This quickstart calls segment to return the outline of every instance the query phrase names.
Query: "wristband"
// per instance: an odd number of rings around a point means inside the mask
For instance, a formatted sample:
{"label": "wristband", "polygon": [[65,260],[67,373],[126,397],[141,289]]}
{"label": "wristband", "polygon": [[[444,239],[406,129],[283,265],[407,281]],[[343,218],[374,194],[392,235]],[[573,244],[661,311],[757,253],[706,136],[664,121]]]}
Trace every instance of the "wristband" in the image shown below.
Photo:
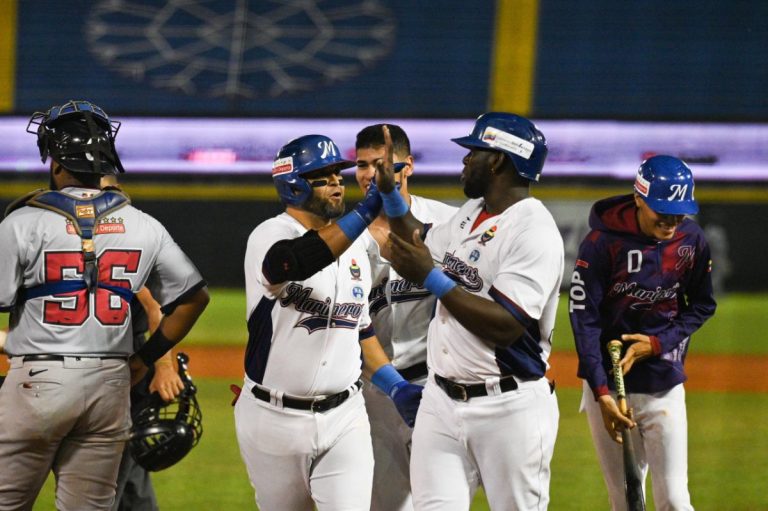
{"label": "wristband", "polygon": [[437,268],[433,268],[429,273],[424,281],[423,286],[438,298],[441,298],[456,286],[456,282],[451,279]]}
{"label": "wristband", "polygon": [[158,328],[135,354],[142,360],[147,367],[151,367],[155,362],[174,347],[176,343],[172,342],[165,337]]}
{"label": "wristband", "polygon": [[410,208],[396,187],[393,191],[386,193],[381,193],[384,208],[386,215],[390,218],[396,218],[404,216],[409,210]]}
{"label": "wristband", "polygon": [[371,382],[382,391],[391,397],[392,397],[392,390],[396,388],[397,384],[401,382],[405,382],[404,378],[399,373],[392,364],[386,364],[378,369],[371,377]]}
{"label": "wristband", "polygon": [[354,240],[366,229],[369,224],[355,209],[342,217],[336,223],[349,240]]}

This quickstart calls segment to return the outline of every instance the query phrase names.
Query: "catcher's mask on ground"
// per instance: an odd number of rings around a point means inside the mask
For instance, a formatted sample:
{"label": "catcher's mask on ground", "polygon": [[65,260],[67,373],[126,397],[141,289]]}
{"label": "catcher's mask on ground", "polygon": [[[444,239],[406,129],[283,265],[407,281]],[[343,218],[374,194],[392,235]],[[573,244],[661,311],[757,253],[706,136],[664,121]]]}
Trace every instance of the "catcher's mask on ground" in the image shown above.
{"label": "catcher's mask on ground", "polygon": [[134,460],[147,471],[159,471],[174,465],[187,455],[199,441],[202,434],[202,414],[196,398],[196,388],[187,372],[188,355],[178,352],[177,357],[180,376],[184,384],[184,389],[177,398],[167,404],[154,392],[139,406],[133,416],[133,423],[128,447]]}

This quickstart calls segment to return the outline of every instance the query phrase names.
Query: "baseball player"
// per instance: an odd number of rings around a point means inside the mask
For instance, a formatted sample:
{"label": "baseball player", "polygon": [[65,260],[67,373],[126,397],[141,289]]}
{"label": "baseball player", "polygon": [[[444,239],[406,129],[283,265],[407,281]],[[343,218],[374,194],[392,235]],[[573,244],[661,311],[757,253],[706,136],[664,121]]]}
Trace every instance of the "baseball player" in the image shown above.
{"label": "baseball player", "polygon": [[[10,371],[0,394],[0,509],[31,509],[45,478],[52,469],[56,478],[56,508],[62,510],[109,510],[113,505],[118,467],[130,425],[129,388],[131,377],[138,380],[154,362],[185,336],[207,304],[208,294],[200,274],[159,222],[131,206],[126,195],[114,190],[100,191],[100,176],[123,171],[113,141],[121,123],[111,120],[101,108],[86,101],[72,101],[32,115],[27,131],[36,134],[42,161],[50,157],[51,190],[31,193],[10,206],[0,229],[0,311],[11,311],[10,330],[5,348],[10,360]],[[146,284],[161,304],[165,315],[147,343],[134,355],[130,305],[136,291]]]}
{"label": "baseball player", "polygon": [[393,368],[370,327],[367,298],[371,290],[371,270],[365,245],[359,237],[380,211],[381,201],[376,187],[371,187],[363,200],[344,216],[344,189],[341,171],[355,164],[340,157],[340,150],[328,137],[308,134],[282,146],[273,164],[273,180],[287,211],[256,226],[249,239],[245,259],[246,296],[249,338],[245,356],[244,390],[235,405],[236,431],[241,452],[261,510],[338,510],[367,511],[370,507],[373,467],[370,428],[361,391],[361,354],[366,375],[393,399],[404,420],[413,420],[422,388],[409,383]]}
{"label": "baseball player", "polygon": [[[715,311],[716,306],[712,291],[710,249],[699,226],[684,216],[698,213],[692,172],[684,162],[674,157],[660,155],[648,159],[639,166],[633,194],[603,199],[593,206],[589,220],[591,230],[582,243],[571,279],[569,313],[579,359],[578,376],[584,380],[582,407],[586,412],[613,510],[626,510],[622,463],[621,428],[633,428],[632,435],[641,474],[645,477],[650,467],[656,509],[692,510],[687,485],[687,427],[683,365],[691,336]],[[623,416],[617,407],[610,370],[611,361],[605,345],[613,339],[624,341],[626,351],[621,361],[628,400],[633,410],[632,418]]]}
{"label": "baseball player", "polygon": [[388,155],[377,169],[377,180],[391,228],[392,266],[411,282],[420,283],[438,298],[436,313],[430,324],[427,338],[429,375],[415,424],[411,462],[411,478],[415,510],[467,510],[478,485],[482,484],[492,510],[546,509],[549,499],[550,462],[553,452],[559,415],[554,389],[545,377],[563,268],[563,242],[551,215],[540,201],[530,196],[530,183],[538,181],[547,153],[546,139],[532,122],[515,114],[492,112],[479,116],[470,135],[453,140],[468,149],[461,178],[468,200],[449,221],[428,229],[414,215],[395,188],[390,137],[385,129]]}
{"label": "baseball player", "polygon": [[[436,299],[428,290],[401,277],[390,267],[387,243],[389,228],[387,218],[382,212],[371,224],[362,236],[367,240],[373,281],[369,302],[370,315],[377,336],[386,354],[403,377],[415,384],[424,385],[427,375],[426,352],[426,336]],[[363,391],[370,423],[375,464],[371,511],[404,511],[413,509],[410,487],[410,453],[412,426],[404,422],[389,398],[375,386],[365,385]],[[443,222],[453,216],[458,208],[408,193],[408,179],[414,171],[414,160],[407,135],[398,125],[388,124],[392,140],[394,162],[406,164],[396,177],[400,192],[416,216],[431,224]],[[374,178],[377,161],[386,157],[381,123],[364,128],[356,136],[356,178],[361,191],[366,192]]]}

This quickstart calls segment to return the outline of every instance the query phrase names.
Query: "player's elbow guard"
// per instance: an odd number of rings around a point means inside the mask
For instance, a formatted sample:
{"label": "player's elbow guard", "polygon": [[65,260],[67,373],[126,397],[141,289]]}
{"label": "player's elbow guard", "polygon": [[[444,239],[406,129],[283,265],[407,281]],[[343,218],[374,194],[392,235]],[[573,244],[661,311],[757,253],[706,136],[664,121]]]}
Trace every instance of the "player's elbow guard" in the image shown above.
{"label": "player's elbow guard", "polygon": [[304,281],[336,260],[331,250],[323,239],[319,235],[317,231],[310,230],[301,237],[289,240],[281,240],[274,244],[266,254],[263,266],[263,273],[270,283],[275,284],[288,281]]}

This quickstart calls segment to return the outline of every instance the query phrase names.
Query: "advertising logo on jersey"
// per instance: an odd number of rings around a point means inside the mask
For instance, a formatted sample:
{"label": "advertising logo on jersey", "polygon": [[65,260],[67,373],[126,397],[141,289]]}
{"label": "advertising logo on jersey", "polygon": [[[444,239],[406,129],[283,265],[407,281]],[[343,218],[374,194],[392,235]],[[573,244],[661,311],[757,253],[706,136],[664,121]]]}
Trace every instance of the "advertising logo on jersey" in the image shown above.
{"label": "advertising logo on jersey", "polygon": [[275,160],[272,166],[272,177],[284,174],[291,173],[294,169],[293,158],[289,156]]}
{"label": "advertising logo on jersey", "polygon": [[349,268],[351,276],[352,276],[352,280],[360,281],[361,279],[361,270],[355,259],[351,259],[351,264]]}
{"label": "advertising logo on jersey", "polygon": [[359,286],[355,286],[352,291],[353,296],[358,299],[362,299],[364,295],[364,293],[363,289]]}
{"label": "advertising logo on jersey", "polygon": [[[122,234],[126,232],[123,217],[105,217],[98,220],[98,224],[94,228],[93,234]],[[71,220],[66,219],[66,232],[69,234],[77,235],[77,231]]]}
{"label": "advertising logo on jersey", "polygon": [[[310,314],[296,323],[293,328],[305,328],[309,333],[329,328],[357,329],[363,309],[363,303],[333,303],[331,297],[326,297],[323,301],[310,297],[314,289],[310,287],[305,287],[297,283],[292,283],[285,289],[285,295],[280,300],[280,305],[287,308],[293,306],[297,312]],[[362,288],[359,292],[362,296]]]}
{"label": "advertising logo on jersey", "polygon": [[480,253],[479,250],[475,249],[470,253],[469,257],[470,261],[475,262],[477,262],[478,261],[480,257]]}
{"label": "advertising logo on jersey", "polygon": [[481,237],[479,243],[484,246],[495,237],[496,229],[497,231],[497,227],[498,226],[494,225],[484,232]]}
{"label": "advertising logo on jersey", "polygon": [[468,264],[452,254],[446,253],[442,262],[443,268],[443,272],[454,280],[458,282],[469,291],[476,292],[482,290],[483,286],[482,278],[479,275],[478,269]]}

